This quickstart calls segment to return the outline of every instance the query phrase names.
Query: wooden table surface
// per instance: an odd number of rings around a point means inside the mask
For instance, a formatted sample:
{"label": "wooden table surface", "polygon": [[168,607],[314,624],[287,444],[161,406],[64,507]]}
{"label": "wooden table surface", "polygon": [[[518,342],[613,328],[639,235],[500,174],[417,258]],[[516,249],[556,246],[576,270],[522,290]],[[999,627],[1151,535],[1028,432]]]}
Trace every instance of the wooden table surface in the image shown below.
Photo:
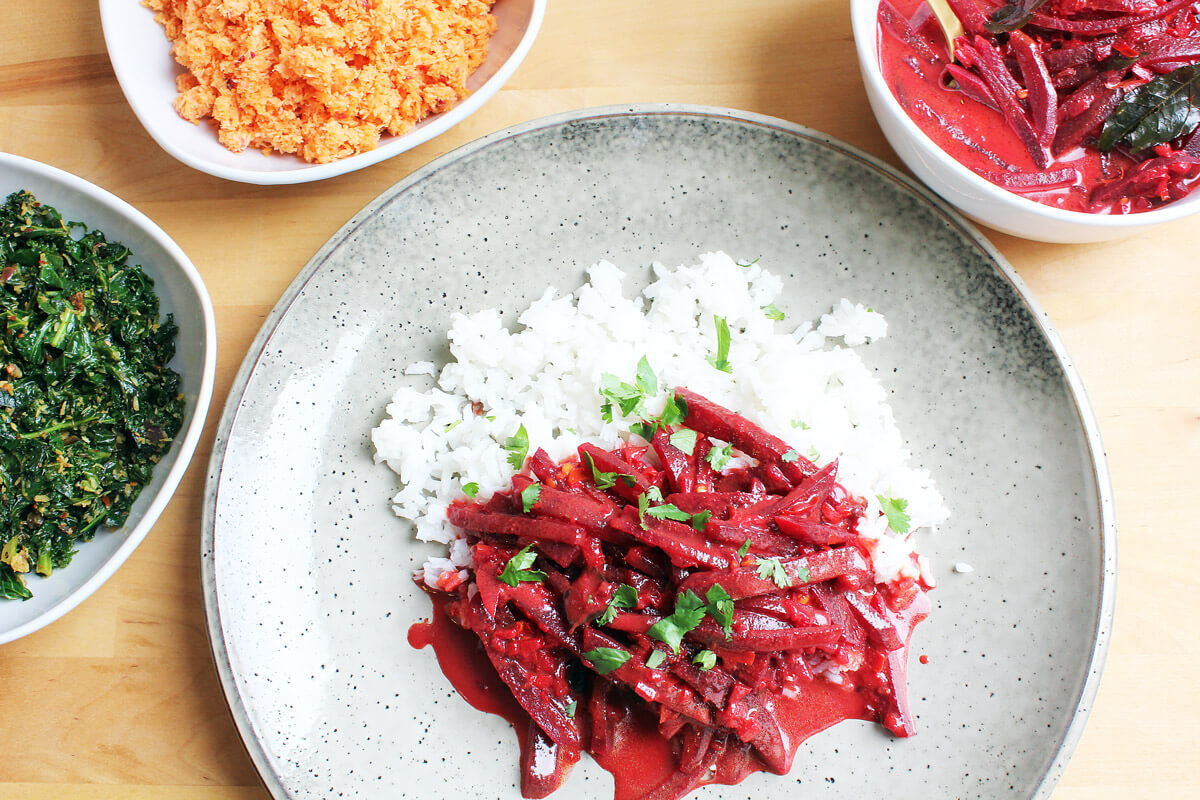
{"label": "wooden table surface", "polygon": [[[0,681],[5,687],[0,799],[267,800],[231,721],[210,657],[199,582],[199,532],[203,481],[216,421],[237,367],[267,313],[290,281],[327,238],[373,197],[437,155],[490,132],[539,116],[595,105],[635,101],[674,101],[726,106],[772,115],[813,127],[897,163],[868,108],[855,61],[845,0],[651,0],[551,0],[543,31],[526,61],[502,91],[464,124],[408,154],[340,178],[292,187],[253,187],[210,177],[174,161],[143,131],[120,92],[107,59],[95,0],[36,3],[0,0],[0,148],[63,168],[118,194],[150,216],[189,253],[212,291],[219,333],[219,359],[212,412],[193,464],[156,528],[113,579],[68,616],[34,635],[0,647]],[[1079,367],[1101,424],[1112,470],[1121,537],[1116,629],[1099,697],[1083,737],[1054,799],[1200,798],[1200,616],[1197,612],[1200,536],[1185,512],[1195,500],[1200,438],[1200,221],[1186,220],[1125,241],[1098,245],[1043,245],[985,231],[1045,305]]]}

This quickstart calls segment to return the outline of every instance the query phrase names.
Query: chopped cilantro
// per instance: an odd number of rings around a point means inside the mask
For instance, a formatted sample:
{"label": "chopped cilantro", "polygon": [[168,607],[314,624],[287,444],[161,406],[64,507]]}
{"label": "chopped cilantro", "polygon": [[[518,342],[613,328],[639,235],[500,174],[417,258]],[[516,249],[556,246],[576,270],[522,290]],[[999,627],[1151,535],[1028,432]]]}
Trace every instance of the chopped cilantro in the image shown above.
{"label": "chopped cilantro", "polygon": [[663,651],[654,648],[650,653],[646,660],[646,665],[648,668],[655,669],[659,667],[666,660],[667,656]]}
{"label": "chopped cilantro", "polygon": [[665,404],[664,408],[658,419],[662,423],[668,425],[677,425],[682,423],[688,414],[687,405],[685,400],[671,393]]}
{"label": "chopped cilantro", "polygon": [[576,714],[578,702],[573,700],[564,706],[564,711],[569,717],[574,718]]}
{"label": "chopped cilantro", "polygon": [[693,455],[698,437],[697,432],[691,429],[683,428],[671,434],[669,438],[670,444],[678,449],[688,455]]}
{"label": "chopped cilantro", "polygon": [[706,594],[706,611],[722,627],[726,640],[732,636],[732,622],[734,610],[734,604],[732,598],[720,584],[714,584]]}
{"label": "chopped cilantro", "polygon": [[785,319],[784,313],[777,308],[773,303],[771,303],[761,307],[764,313],[770,320],[781,321]]}
{"label": "chopped cilantro", "polygon": [[712,468],[719,472],[728,464],[732,457],[732,448],[729,444],[718,447],[714,447],[706,454],[706,459]]}
{"label": "chopped cilantro", "polygon": [[588,660],[599,674],[607,675],[623,666],[630,659],[630,653],[620,649],[605,647],[598,647],[583,653],[584,658]]}
{"label": "chopped cilantro", "polygon": [[469,498],[473,499],[478,495],[479,489],[479,485],[474,482],[469,482],[462,486],[463,493]]}
{"label": "chopped cilantro", "polygon": [[461,424],[464,420],[460,419],[452,422],[445,426],[444,433],[448,433]]}
{"label": "chopped cilantro", "polygon": [[898,534],[903,534],[908,532],[912,521],[906,511],[908,504],[907,500],[881,495],[876,496],[888,521],[889,527]]}
{"label": "chopped cilantro", "polygon": [[797,461],[799,456],[796,450],[792,449],[787,451],[781,456],[780,460],[785,463],[791,463]]}
{"label": "chopped cilantro", "polygon": [[519,470],[523,468],[528,453],[529,445],[529,438],[523,423],[518,429],[514,436],[507,438],[503,447],[511,453],[506,460],[514,469]]}
{"label": "chopped cilantro", "polygon": [[708,671],[715,667],[717,659],[716,654],[709,650],[705,649],[698,652],[692,659],[693,663],[697,664],[702,671]]}
{"label": "chopped cilantro", "polygon": [[712,511],[705,510],[696,514],[691,517],[691,526],[698,531],[704,531],[708,521],[712,516]]}
{"label": "chopped cilantro", "polygon": [[737,549],[737,554],[740,558],[744,558],[747,554],[750,548],[751,544],[750,538],[748,539]]}
{"label": "chopped cilantro", "polygon": [[524,512],[529,513],[537,502],[540,496],[542,489],[541,484],[535,482],[530,484],[520,493],[520,497]]}
{"label": "chopped cilantro", "polygon": [[631,431],[645,440],[650,443],[657,430],[657,425],[652,422],[639,421],[631,424],[630,427]]}
{"label": "chopped cilantro", "polygon": [[637,366],[635,378],[636,385],[641,391],[643,395],[648,397],[657,394],[658,390],[658,380],[646,357],[644,355],[639,361]]}
{"label": "chopped cilantro", "polygon": [[810,446],[807,451],[806,455],[810,461],[816,462],[820,460],[820,453],[814,447]]}
{"label": "chopped cilantro", "polygon": [[545,573],[530,569],[535,562],[538,554],[533,549],[533,545],[527,545],[508,561],[500,576],[501,581],[515,588],[521,582],[541,582],[545,577]]}
{"label": "chopped cilantro", "polygon": [[604,472],[599,470],[596,466],[593,457],[585,451],[584,456],[588,463],[592,474],[593,480],[597,488],[602,489],[607,489],[611,488],[615,485],[617,474],[613,472]]}
{"label": "chopped cilantro", "polygon": [[595,620],[598,625],[608,625],[615,617],[619,608],[629,609],[636,608],[638,601],[638,595],[635,588],[626,584],[621,584],[616,590],[605,611]]}
{"label": "chopped cilantro", "polygon": [[779,588],[788,588],[793,584],[786,573],[778,557],[774,557],[768,558],[758,557],[757,562],[757,574],[760,579],[765,580],[772,580]]}
{"label": "chopped cilantro", "polygon": [[717,343],[717,353],[715,357],[711,356],[706,357],[708,361],[714,368],[727,373],[732,373],[732,367],[728,360],[730,344],[730,331],[726,318],[714,315],[714,324],[716,329]]}
{"label": "chopped cilantro", "polygon": [[648,635],[668,645],[674,653],[678,653],[684,635],[699,625],[706,612],[706,604],[693,592],[689,590],[677,597],[674,611],[671,615],[660,620],[647,631]]}
{"label": "chopped cilantro", "polygon": [[688,522],[692,519],[692,515],[683,511],[673,504],[665,504],[651,507],[646,510],[646,514],[657,519],[667,519],[684,522]]}
{"label": "chopped cilantro", "polygon": [[791,420],[791,426],[798,429],[805,430],[809,430],[809,425],[804,422],[800,420]]}

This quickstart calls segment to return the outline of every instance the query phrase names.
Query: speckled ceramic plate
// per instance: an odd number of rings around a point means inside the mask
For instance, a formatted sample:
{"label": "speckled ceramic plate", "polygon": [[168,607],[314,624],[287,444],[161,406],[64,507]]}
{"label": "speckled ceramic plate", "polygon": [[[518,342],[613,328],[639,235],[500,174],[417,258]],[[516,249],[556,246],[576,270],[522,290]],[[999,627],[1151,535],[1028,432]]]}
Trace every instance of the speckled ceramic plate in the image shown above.
{"label": "speckled ceramic plate", "polygon": [[[518,798],[515,736],[502,720],[472,710],[449,688],[430,651],[410,648],[405,632],[430,609],[409,577],[430,551],[414,542],[388,508],[395,475],[372,461],[369,438],[406,363],[448,357],[443,340],[451,312],[499,306],[509,318],[551,283],[568,291],[582,282],[586,265],[606,257],[644,280],[653,259],[677,265],[711,249],[762,261],[787,280],[783,306],[793,317],[813,318],[845,295],[885,312],[890,337],[861,351],[891,390],[894,410],[918,462],[933,472],[955,516],[922,546],[937,567],[936,611],[917,631],[911,685],[920,734],[896,741],[866,723],[844,723],[805,742],[789,777],[757,774],[739,786],[703,788],[703,798],[1019,798],[1048,797],[1080,733],[1095,690],[1109,634],[1115,573],[1115,535],[1108,478],[1097,430],[1076,374],[1047,318],[993,247],[936,197],[867,155],[793,124],[737,112],[674,105],[588,110],[532,122],[459,148],[396,185],[347,223],[298,276],[264,326],[231,391],[211,460],[203,530],[204,591],[215,658],[235,720],[265,783],[277,798]],[[612,780],[585,757],[556,798],[609,798]],[[952,572],[955,561],[974,565],[971,575]]]}

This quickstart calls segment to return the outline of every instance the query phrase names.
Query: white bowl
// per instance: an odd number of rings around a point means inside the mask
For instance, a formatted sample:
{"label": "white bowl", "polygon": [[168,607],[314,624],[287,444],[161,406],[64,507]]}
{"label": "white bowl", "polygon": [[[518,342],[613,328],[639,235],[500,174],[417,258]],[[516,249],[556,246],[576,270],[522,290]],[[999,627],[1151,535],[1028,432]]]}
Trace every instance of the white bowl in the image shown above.
{"label": "white bowl", "polygon": [[91,542],[80,543],[71,563],[44,579],[35,576],[26,580],[34,596],[27,600],[0,600],[0,644],[31,633],[65,615],[100,587],[121,565],[147,535],[174,492],[194,452],[205,421],[213,387],[216,356],[215,322],[210,297],[198,272],[180,248],[146,216],[112,194],[67,172],[21,157],[0,152],[0,198],[25,188],[44,204],[54,207],[68,220],[79,221],[103,232],[108,240],[124,243],[131,251],[130,263],[141,265],[154,282],[162,314],[173,313],[179,329],[176,353],[169,365],[181,375],[186,404],[182,427],[170,450],[155,468],[152,481],[143,489],[124,526],[115,530],[101,529]]}
{"label": "white bowl", "polygon": [[1200,210],[1200,191],[1155,210],[1127,215],[1088,214],[1045,206],[1001,188],[980,177],[949,156],[916,125],[897,101],[883,78],[878,61],[878,35],[877,16],[879,0],[850,0],[852,25],[859,63],[871,108],[889,143],[909,169],[934,191],[971,218],[991,228],[1023,238],[1049,242],[1074,243],[1103,241],[1137,234],[1157,225],[1190,216]]}
{"label": "white bowl", "polygon": [[200,171],[234,181],[264,185],[305,183],[348,173],[395,156],[440,135],[478,110],[513,74],[531,48],[545,14],[546,0],[498,0],[492,10],[498,22],[485,63],[472,74],[467,84],[472,93],[447,112],[429,117],[402,136],[384,136],[375,149],[326,164],[310,164],[295,156],[279,154],[266,155],[254,148],[234,154],[218,142],[215,129],[208,123],[196,125],[183,119],[175,112],[176,76],[184,72],[171,55],[171,45],[151,11],[134,0],[100,0],[101,21],[108,53],[119,84],[132,109],[151,137],[171,156]]}

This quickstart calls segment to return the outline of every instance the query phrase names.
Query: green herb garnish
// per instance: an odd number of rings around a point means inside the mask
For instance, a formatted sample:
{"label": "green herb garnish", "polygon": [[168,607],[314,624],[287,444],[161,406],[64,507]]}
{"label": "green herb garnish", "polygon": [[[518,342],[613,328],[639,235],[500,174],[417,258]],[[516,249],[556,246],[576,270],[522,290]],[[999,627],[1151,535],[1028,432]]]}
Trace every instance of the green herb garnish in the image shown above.
{"label": "green herb garnish", "polygon": [[71,562],[77,541],[89,541],[98,529],[124,526],[131,508],[181,428],[185,406],[179,375],[166,366],[174,356],[177,329],[170,314],[162,321],[153,282],[138,266],[129,264],[130,249],[79,223],[65,221],[55,209],[41,204],[27,191],[12,193],[0,208],[0,597],[28,599],[32,594],[22,576],[33,570],[45,576]]}
{"label": "green herb garnish", "polygon": [[729,327],[726,318],[714,315],[714,324],[716,329],[717,343],[717,352],[715,357],[711,356],[706,357],[708,361],[714,368],[727,373],[732,373],[732,367],[728,360],[731,337]]}
{"label": "green herb garnish", "polygon": [[765,580],[771,580],[780,588],[788,588],[792,586],[791,580],[784,569],[778,557],[772,557],[768,558],[760,557],[757,560],[757,574],[760,579]]}
{"label": "green herb garnish", "polygon": [[521,424],[514,436],[507,438],[503,447],[511,453],[507,458],[508,463],[517,471],[523,468],[529,450],[529,439],[525,427]]}
{"label": "green herb garnish", "polygon": [[477,496],[480,489],[479,485],[473,481],[462,485],[462,491],[468,498],[473,499]]}
{"label": "green herb garnish", "polygon": [[692,659],[693,663],[697,664],[702,671],[708,671],[715,667],[717,659],[716,654],[709,650],[705,649],[698,652]]}
{"label": "green herb garnish", "polygon": [[527,545],[507,562],[499,578],[503,582],[515,588],[520,582],[541,582],[545,577],[545,572],[530,569],[535,562],[538,554],[533,549],[533,545]]}
{"label": "green herb garnish", "polygon": [[714,584],[706,594],[706,611],[722,627],[726,640],[732,636],[732,624],[734,609],[734,602],[726,590],[719,584]]}
{"label": "green herb garnish", "polygon": [[698,439],[698,435],[696,431],[685,428],[672,433],[669,438],[670,444],[678,449],[688,455],[692,455]]}
{"label": "green herb garnish", "polygon": [[791,463],[797,461],[799,456],[796,450],[793,449],[786,452],[781,456],[780,460],[785,463]]}
{"label": "green herb garnish", "polygon": [[638,595],[635,587],[622,583],[616,590],[605,611],[595,620],[598,625],[608,625],[616,616],[618,609],[632,609],[637,607]]}
{"label": "green herb garnish", "polygon": [[694,529],[698,531],[703,531],[712,515],[712,511],[704,510],[691,516],[691,524]]}
{"label": "green herb garnish", "polygon": [[711,467],[716,471],[721,471],[728,463],[732,457],[732,445],[724,445],[719,447],[714,447],[707,452],[706,459]]}
{"label": "green herb garnish", "polygon": [[677,597],[674,611],[671,615],[660,620],[647,631],[648,635],[666,644],[677,654],[684,635],[698,626],[706,613],[706,604],[693,592],[689,590]]}
{"label": "green herb garnish", "polygon": [[877,495],[877,499],[888,521],[888,525],[895,533],[902,534],[908,532],[911,522],[910,518],[906,511],[908,504],[907,500],[881,495]]}
{"label": "green herb garnish", "polygon": [[770,319],[776,321],[781,321],[785,319],[785,314],[772,303],[761,307],[765,315]]}
{"label": "green herb garnish", "polygon": [[529,513],[538,501],[542,490],[542,485],[536,482],[528,485],[520,494],[520,498],[524,512]]}
{"label": "green herb garnish", "polygon": [[750,549],[751,543],[750,539],[748,539],[737,549],[737,554],[740,559],[745,557]]}
{"label": "green herb garnish", "polygon": [[584,658],[588,660],[599,674],[606,675],[618,669],[626,663],[631,656],[628,652],[620,649],[605,647],[598,647],[583,653]]}
{"label": "green herb garnish", "polygon": [[662,651],[654,648],[649,654],[646,661],[646,665],[648,668],[655,669],[662,665],[668,656]]}

